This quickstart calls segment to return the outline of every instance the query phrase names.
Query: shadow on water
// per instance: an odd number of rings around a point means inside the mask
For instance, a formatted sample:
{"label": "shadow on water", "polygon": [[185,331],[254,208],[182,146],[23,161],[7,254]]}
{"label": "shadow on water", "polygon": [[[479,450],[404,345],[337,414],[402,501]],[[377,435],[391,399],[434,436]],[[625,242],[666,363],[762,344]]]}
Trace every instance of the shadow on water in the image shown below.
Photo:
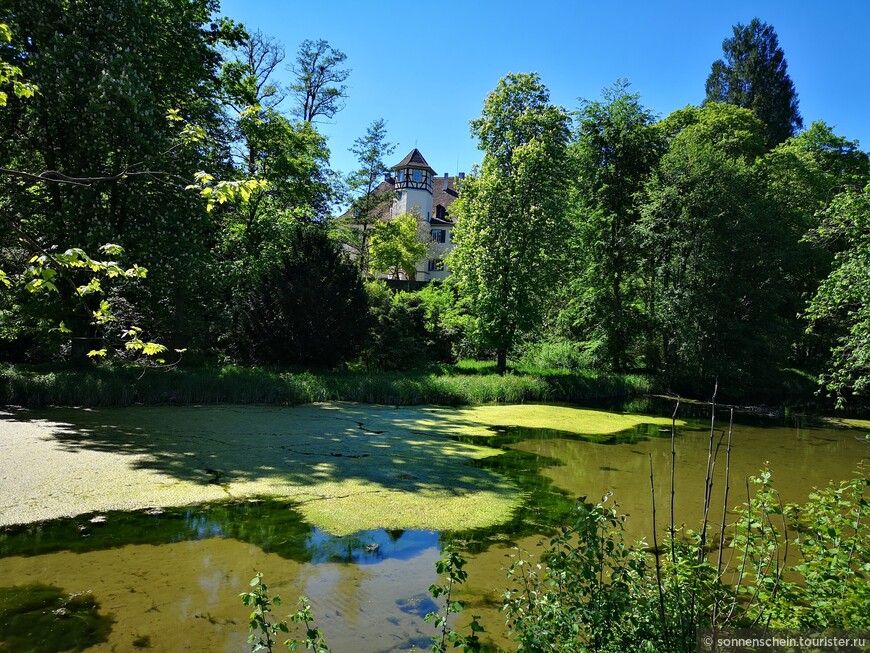
{"label": "shadow on water", "polygon": [[234,539],[256,545],[264,551],[298,562],[311,563],[340,562],[358,564],[373,564],[388,559],[406,560],[438,544],[438,533],[431,531],[368,530],[345,536],[335,536],[309,525],[290,503],[271,500],[207,504],[194,507],[129,512],[113,511],[23,525],[0,528],[0,557],[17,556],[34,556],[61,551],[81,553],[142,544],[156,545],[221,537]]}
{"label": "shadow on water", "polygon": [[256,545],[265,552],[274,553],[284,558],[307,563],[339,562],[368,565],[391,559],[407,560],[443,541],[454,542],[471,552],[482,552],[494,543],[511,544],[516,539],[533,534],[546,534],[573,520],[576,500],[541,473],[542,469],[564,464],[555,459],[510,448],[511,444],[531,440],[565,439],[590,441],[602,444],[632,443],[655,437],[669,437],[671,431],[650,425],[641,425],[610,436],[582,436],[557,430],[534,428],[494,427],[495,436],[451,436],[457,442],[486,445],[503,450],[503,454],[467,462],[469,466],[496,473],[513,482],[524,495],[524,501],[508,522],[470,530],[436,532],[423,530],[367,530],[344,536],[336,536],[308,524],[293,503],[271,499],[211,503],[189,507],[91,513],[74,517],[0,528],[0,556],[35,556],[59,551],[88,552],[138,544],[155,545],[219,537],[230,538]]}
{"label": "shadow on water", "polygon": [[[85,552],[138,544],[163,544],[216,537],[233,538],[299,562],[342,562],[371,565],[387,559],[408,559],[442,541],[454,541],[475,554],[495,543],[509,544],[526,535],[551,533],[560,525],[574,521],[575,499],[540,472],[545,468],[564,465],[557,459],[511,448],[519,442],[557,439],[593,442],[602,445],[632,444],[651,439],[670,437],[670,427],[642,424],[614,434],[585,436],[559,430],[524,427],[492,427],[493,436],[450,436],[458,443],[490,446],[504,451],[501,455],[470,461],[463,465],[496,473],[517,485],[525,499],[508,522],[471,530],[434,532],[421,530],[370,530],[338,537],[309,525],[292,503],[271,499],[211,503],[197,506],[128,512],[116,511],[0,528],[0,557],[17,555],[32,556],[63,550]],[[57,438],[70,445],[109,450],[153,454],[145,464],[180,477],[191,477],[195,472],[189,462],[184,441],[177,441],[174,449],[158,453],[152,449],[168,444],[163,437],[157,443],[146,437],[119,438],[119,433],[130,433],[131,425],[116,423],[109,427],[95,424],[105,416],[96,410],[94,416],[74,425],[67,424]],[[363,412],[347,408],[339,419],[323,423],[330,427],[310,444],[312,451],[321,447],[327,456],[340,435],[347,452],[347,440],[367,439],[381,431],[368,432],[362,425]],[[661,416],[671,416],[674,400],[661,397],[647,397],[618,405],[601,405],[597,408],[619,408]],[[680,407],[680,417],[689,422],[679,427],[679,434],[709,430],[709,405],[683,403]],[[778,427],[792,419],[741,413],[734,418],[742,423]],[[415,491],[415,478],[387,479],[379,470],[370,468],[364,473],[389,486]],[[473,483],[473,477],[457,474],[455,468],[450,471],[435,469],[435,483]],[[234,443],[245,456],[257,455],[245,440],[252,434],[248,430]],[[406,419],[401,411],[379,416],[388,426]],[[718,426],[727,425],[728,407],[717,413]],[[427,455],[427,467],[449,464]],[[264,469],[274,469],[275,459],[261,461]],[[267,420],[260,430],[268,431],[277,426]],[[353,474],[354,467],[347,466],[335,472]],[[208,429],[208,424],[199,424],[198,433]],[[432,474],[427,474],[427,485],[431,488]],[[258,465],[253,465],[248,473],[257,473]],[[304,476],[298,467],[291,474]]]}

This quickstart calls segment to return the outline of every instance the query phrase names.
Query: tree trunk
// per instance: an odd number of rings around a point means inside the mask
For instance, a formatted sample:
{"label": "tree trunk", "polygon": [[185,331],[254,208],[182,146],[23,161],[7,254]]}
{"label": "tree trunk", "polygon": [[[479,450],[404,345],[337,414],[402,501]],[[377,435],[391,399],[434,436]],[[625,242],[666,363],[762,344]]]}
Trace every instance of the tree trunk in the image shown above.
{"label": "tree trunk", "polygon": [[497,372],[502,375],[506,374],[507,366],[507,348],[500,348],[497,353]]}

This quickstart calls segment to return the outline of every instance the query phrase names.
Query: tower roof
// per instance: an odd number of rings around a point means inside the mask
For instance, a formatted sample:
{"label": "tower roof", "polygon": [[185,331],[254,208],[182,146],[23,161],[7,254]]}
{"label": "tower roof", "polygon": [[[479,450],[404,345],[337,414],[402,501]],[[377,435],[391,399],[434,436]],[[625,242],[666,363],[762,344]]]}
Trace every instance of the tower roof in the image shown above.
{"label": "tower roof", "polygon": [[437,174],[429,165],[419,150],[415,147],[402,161],[392,167],[391,170],[396,170],[400,168],[415,168],[427,170],[433,175]]}

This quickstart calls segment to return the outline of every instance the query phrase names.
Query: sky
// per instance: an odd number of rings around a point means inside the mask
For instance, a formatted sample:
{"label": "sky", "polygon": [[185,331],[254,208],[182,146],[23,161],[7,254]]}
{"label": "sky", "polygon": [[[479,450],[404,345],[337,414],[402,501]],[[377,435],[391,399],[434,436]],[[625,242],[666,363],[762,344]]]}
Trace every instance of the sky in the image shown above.
{"label": "sky", "polygon": [[[732,26],[757,18],[775,27],[799,98],[799,108],[807,128],[814,120],[825,120],[840,135],[860,142],[862,149],[870,151],[870,0],[789,0],[653,2],[649,0],[520,2],[403,0],[398,2],[265,0],[221,0],[221,13],[284,43],[289,64],[303,39],[323,39],[346,54],[351,73],[345,110],[317,126],[328,138],[333,168],[347,173],[357,166],[349,149],[375,119],[385,119],[389,140],[397,146],[387,165],[396,164],[416,146],[439,175],[466,172],[483,157],[469,131],[469,121],[479,116],[485,97],[506,73],[537,72],[550,91],[552,101],[570,110],[577,110],[581,99],[600,100],[602,89],[625,77],[645,107],[662,117],[683,106],[701,103],[711,63],[722,56],[722,40],[732,35]],[[291,75],[282,69],[280,78],[287,83]]]}

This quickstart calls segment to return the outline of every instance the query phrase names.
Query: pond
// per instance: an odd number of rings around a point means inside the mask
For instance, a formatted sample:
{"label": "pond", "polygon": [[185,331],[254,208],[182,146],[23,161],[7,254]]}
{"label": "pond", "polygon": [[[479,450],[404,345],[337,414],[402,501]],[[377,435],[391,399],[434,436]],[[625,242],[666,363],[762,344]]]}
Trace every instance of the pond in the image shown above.
{"label": "pond", "polygon": [[[512,545],[533,549],[556,524],[570,518],[576,495],[597,501],[606,494],[628,513],[628,539],[649,538],[652,530],[649,469],[652,458],[660,530],[669,520],[671,451],[670,418],[550,406],[501,406],[455,409],[428,407],[399,409],[351,404],[329,404],[295,408],[207,407],[24,411],[8,409],[0,421],[1,483],[0,492],[0,605],[6,624],[0,626],[0,650],[62,650],[60,642],[89,651],[245,651],[248,613],[238,598],[256,571],[263,571],[271,592],[284,597],[278,615],[291,611],[299,594],[309,596],[318,622],[334,651],[374,652],[428,648],[433,631],[421,618],[436,607],[426,590],[437,579],[433,565],[444,541],[462,540],[469,558],[468,611],[481,615],[496,644],[506,645],[497,608]],[[772,417],[734,425],[729,508],[745,501],[745,479],[768,463],[785,501],[802,501],[812,487],[847,478],[870,453],[861,430]],[[710,439],[709,421],[686,417],[676,425],[675,521],[692,525],[699,520]],[[714,501],[720,522],[725,461],[724,443],[717,459]]]}

